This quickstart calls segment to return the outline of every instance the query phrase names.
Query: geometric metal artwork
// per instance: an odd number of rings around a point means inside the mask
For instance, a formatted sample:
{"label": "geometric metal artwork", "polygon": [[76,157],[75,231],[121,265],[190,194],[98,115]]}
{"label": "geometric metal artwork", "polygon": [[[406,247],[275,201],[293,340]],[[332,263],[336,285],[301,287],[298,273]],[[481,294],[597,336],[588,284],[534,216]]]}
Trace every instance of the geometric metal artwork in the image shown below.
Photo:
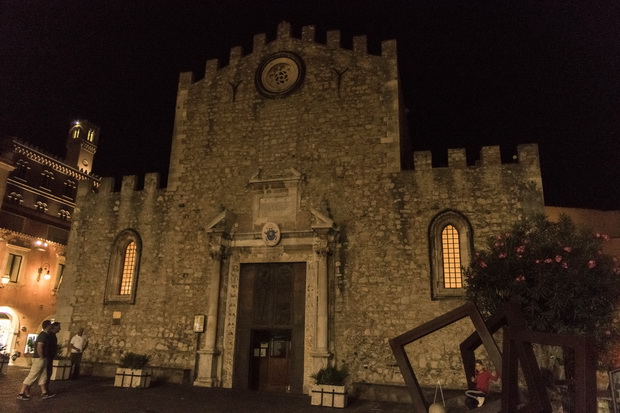
{"label": "geometric metal artwork", "polygon": [[[407,345],[466,317],[470,318],[476,330],[460,345],[466,380],[474,374],[475,350],[483,344],[491,360],[502,378],[502,387],[501,400],[486,403],[473,411],[481,413],[513,412],[530,413],[551,413],[551,406],[531,343],[574,349],[575,356],[574,387],[575,392],[574,405],[576,412],[596,412],[596,387],[595,368],[597,357],[597,349],[594,340],[589,336],[544,333],[528,331],[522,314],[517,305],[509,304],[504,305],[499,312],[491,317],[486,323],[473,303],[469,302],[462,306],[389,340],[390,345],[412,400],[415,412],[426,412],[430,404],[424,397],[404,347]],[[527,400],[524,404],[520,399],[518,380],[519,361],[527,389]],[[503,327],[503,358],[492,335]]]}
{"label": "geometric metal artwork", "polygon": [[498,368],[502,365],[500,351],[495,341],[486,326],[485,322],[477,309],[473,303],[467,303],[435,319],[421,325],[398,336],[389,340],[390,346],[398,364],[399,368],[411,397],[413,406],[415,412],[424,412],[428,411],[429,403],[425,398],[422,392],[415,374],[405,351],[404,347],[409,344],[462,319],[468,317],[470,318],[482,343],[485,347],[494,365]]}

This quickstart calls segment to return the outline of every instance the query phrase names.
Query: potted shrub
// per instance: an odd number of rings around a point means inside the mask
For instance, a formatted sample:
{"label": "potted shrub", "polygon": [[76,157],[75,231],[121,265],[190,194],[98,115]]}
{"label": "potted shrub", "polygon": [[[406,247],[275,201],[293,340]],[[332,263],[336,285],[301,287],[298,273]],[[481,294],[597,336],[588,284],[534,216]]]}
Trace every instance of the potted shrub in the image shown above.
{"label": "potted shrub", "polygon": [[330,407],[343,408],[347,406],[348,398],[348,394],[345,385],[345,381],[349,374],[346,367],[339,369],[331,365],[321,369],[316,373],[311,376],[317,383],[311,389],[311,405],[314,405]]}
{"label": "potted shrub", "polygon": [[114,386],[119,387],[145,388],[150,386],[152,373],[152,369],[146,367],[149,361],[149,356],[147,355],[130,352],[126,352],[121,358],[119,366],[116,371]]}
{"label": "potted shrub", "polygon": [[57,346],[57,354],[55,358],[52,362],[52,372],[50,380],[68,380],[70,377],[72,364],[70,358],[65,354],[65,350],[63,346]]}

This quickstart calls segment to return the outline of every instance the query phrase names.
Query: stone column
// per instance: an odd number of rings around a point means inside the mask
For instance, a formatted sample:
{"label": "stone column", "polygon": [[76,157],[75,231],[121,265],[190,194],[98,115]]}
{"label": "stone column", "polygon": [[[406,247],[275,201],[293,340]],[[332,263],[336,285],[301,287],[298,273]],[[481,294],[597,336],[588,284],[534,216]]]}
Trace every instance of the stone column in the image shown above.
{"label": "stone column", "polygon": [[315,349],[312,355],[314,359],[313,367],[315,371],[327,365],[327,361],[330,356],[328,339],[329,325],[329,317],[328,310],[329,306],[328,279],[328,262],[329,248],[326,240],[324,239],[317,239],[314,246],[314,250],[316,254],[317,276],[317,313]]}
{"label": "stone column", "polygon": [[210,289],[204,346],[204,349],[198,351],[198,373],[193,385],[207,387],[219,387],[218,368],[218,358],[221,352],[217,347],[217,337],[219,298],[220,291],[222,260],[226,258],[225,247],[219,244],[211,244],[210,252],[212,260]]}

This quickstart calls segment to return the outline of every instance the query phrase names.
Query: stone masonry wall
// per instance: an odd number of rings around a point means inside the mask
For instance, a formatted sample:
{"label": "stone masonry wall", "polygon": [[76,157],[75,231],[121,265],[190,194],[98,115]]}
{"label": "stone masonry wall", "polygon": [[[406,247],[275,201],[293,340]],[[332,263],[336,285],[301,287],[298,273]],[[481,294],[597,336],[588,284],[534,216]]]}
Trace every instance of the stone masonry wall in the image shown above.
{"label": "stone masonry wall", "polygon": [[[543,211],[542,186],[536,145],[520,145],[517,163],[501,164],[498,147],[483,148],[477,165],[466,165],[464,149],[449,150],[449,167],[433,169],[429,152],[401,153],[402,106],[400,99],[395,41],[382,43],[382,56],[368,55],[364,37],[355,37],[353,50],[340,49],[338,32],[329,32],[326,45],[314,42],[314,27],[304,27],[301,39],[292,38],[288,24],[281,24],[275,41],[266,44],[265,35],[255,36],[253,52],[244,56],[240,48],[232,49],[229,65],[219,69],[217,61],[208,61],[204,79],[194,81],[192,74],[181,74],[167,188],[159,189],[157,175],[147,175],[144,190],[135,191],[135,177],[126,177],[120,192],[112,192],[112,180],[104,180],[97,195],[80,186],[67,259],[66,278],[59,299],[60,314],[73,325],[84,324],[92,337],[86,361],[112,363],[124,351],[149,352],[155,366],[194,370],[198,345],[192,327],[194,314],[206,314],[209,307],[212,262],[207,231],[210,222],[224,209],[239,217],[232,232],[261,236],[254,223],[252,177],[283,178],[292,168],[300,173],[299,216],[313,208],[331,217],[341,232],[340,246],[329,259],[329,349],[337,362],[349,365],[353,381],[403,385],[387,340],[461,305],[461,299],[431,300],[429,226],[433,218],[444,210],[457,210],[472,224],[474,246],[519,218]],[[464,387],[457,344],[473,330],[464,322],[449,330],[429,337],[410,351],[421,384],[433,385],[442,376],[449,386]],[[144,242],[135,305],[103,304],[113,238],[129,227],[138,232]],[[305,61],[306,75],[303,85],[287,97],[266,98],[255,89],[254,74],[263,58],[282,50],[295,53]],[[220,307],[220,335],[222,330],[228,274],[223,274]],[[122,313],[119,325],[111,323],[114,311]],[[400,170],[400,164],[414,164],[414,170]],[[282,227],[285,236],[294,236],[292,228]]]}

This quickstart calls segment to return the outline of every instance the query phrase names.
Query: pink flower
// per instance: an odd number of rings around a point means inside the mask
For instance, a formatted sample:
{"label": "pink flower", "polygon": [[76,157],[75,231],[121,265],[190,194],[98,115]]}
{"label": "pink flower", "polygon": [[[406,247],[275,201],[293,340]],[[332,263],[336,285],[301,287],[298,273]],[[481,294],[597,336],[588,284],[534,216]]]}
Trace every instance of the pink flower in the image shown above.
{"label": "pink flower", "polygon": [[606,330],[605,333],[606,334],[604,335],[611,336],[611,334],[612,334],[610,330]]}
{"label": "pink flower", "polygon": [[599,238],[603,239],[605,241],[609,241],[610,238],[608,234],[598,233],[596,233],[596,237]]}
{"label": "pink flower", "polygon": [[506,257],[506,253],[499,253],[498,256],[498,258],[502,259]]}
{"label": "pink flower", "polygon": [[564,269],[568,268],[568,264],[565,262],[564,262],[561,264],[562,268],[566,268]]}
{"label": "pink flower", "polygon": [[501,234],[500,236],[499,234],[497,237],[497,240],[501,240],[502,238]]}
{"label": "pink flower", "polygon": [[487,267],[487,265],[484,261],[480,261],[480,267],[485,268]]}
{"label": "pink flower", "polygon": [[520,275],[516,277],[515,280],[515,281],[520,282],[521,282],[525,281],[525,277],[522,275]]}
{"label": "pink flower", "polygon": [[497,247],[503,246],[502,245],[502,243],[498,242],[495,242],[494,246]]}
{"label": "pink flower", "polygon": [[506,234],[505,232],[505,237],[508,238],[512,237],[511,236],[511,234],[507,232]]}
{"label": "pink flower", "polygon": [[522,245],[518,247],[517,246],[516,251],[518,253],[523,253],[525,251],[525,247],[526,246]]}
{"label": "pink flower", "polygon": [[546,263],[550,263],[553,261],[549,258],[547,258],[543,261]]}
{"label": "pink flower", "polygon": [[595,260],[592,260],[588,261],[588,267],[591,269],[595,267],[596,267],[596,262]]}
{"label": "pink flower", "polygon": [[567,246],[563,248],[563,250],[569,253],[572,252],[572,248],[569,246]]}
{"label": "pink flower", "polygon": [[562,261],[562,256],[558,255],[556,255],[555,260],[558,264],[559,263]]}
{"label": "pink flower", "polygon": [[534,263],[538,264],[542,261],[539,259],[538,259],[534,261],[536,262]]}

